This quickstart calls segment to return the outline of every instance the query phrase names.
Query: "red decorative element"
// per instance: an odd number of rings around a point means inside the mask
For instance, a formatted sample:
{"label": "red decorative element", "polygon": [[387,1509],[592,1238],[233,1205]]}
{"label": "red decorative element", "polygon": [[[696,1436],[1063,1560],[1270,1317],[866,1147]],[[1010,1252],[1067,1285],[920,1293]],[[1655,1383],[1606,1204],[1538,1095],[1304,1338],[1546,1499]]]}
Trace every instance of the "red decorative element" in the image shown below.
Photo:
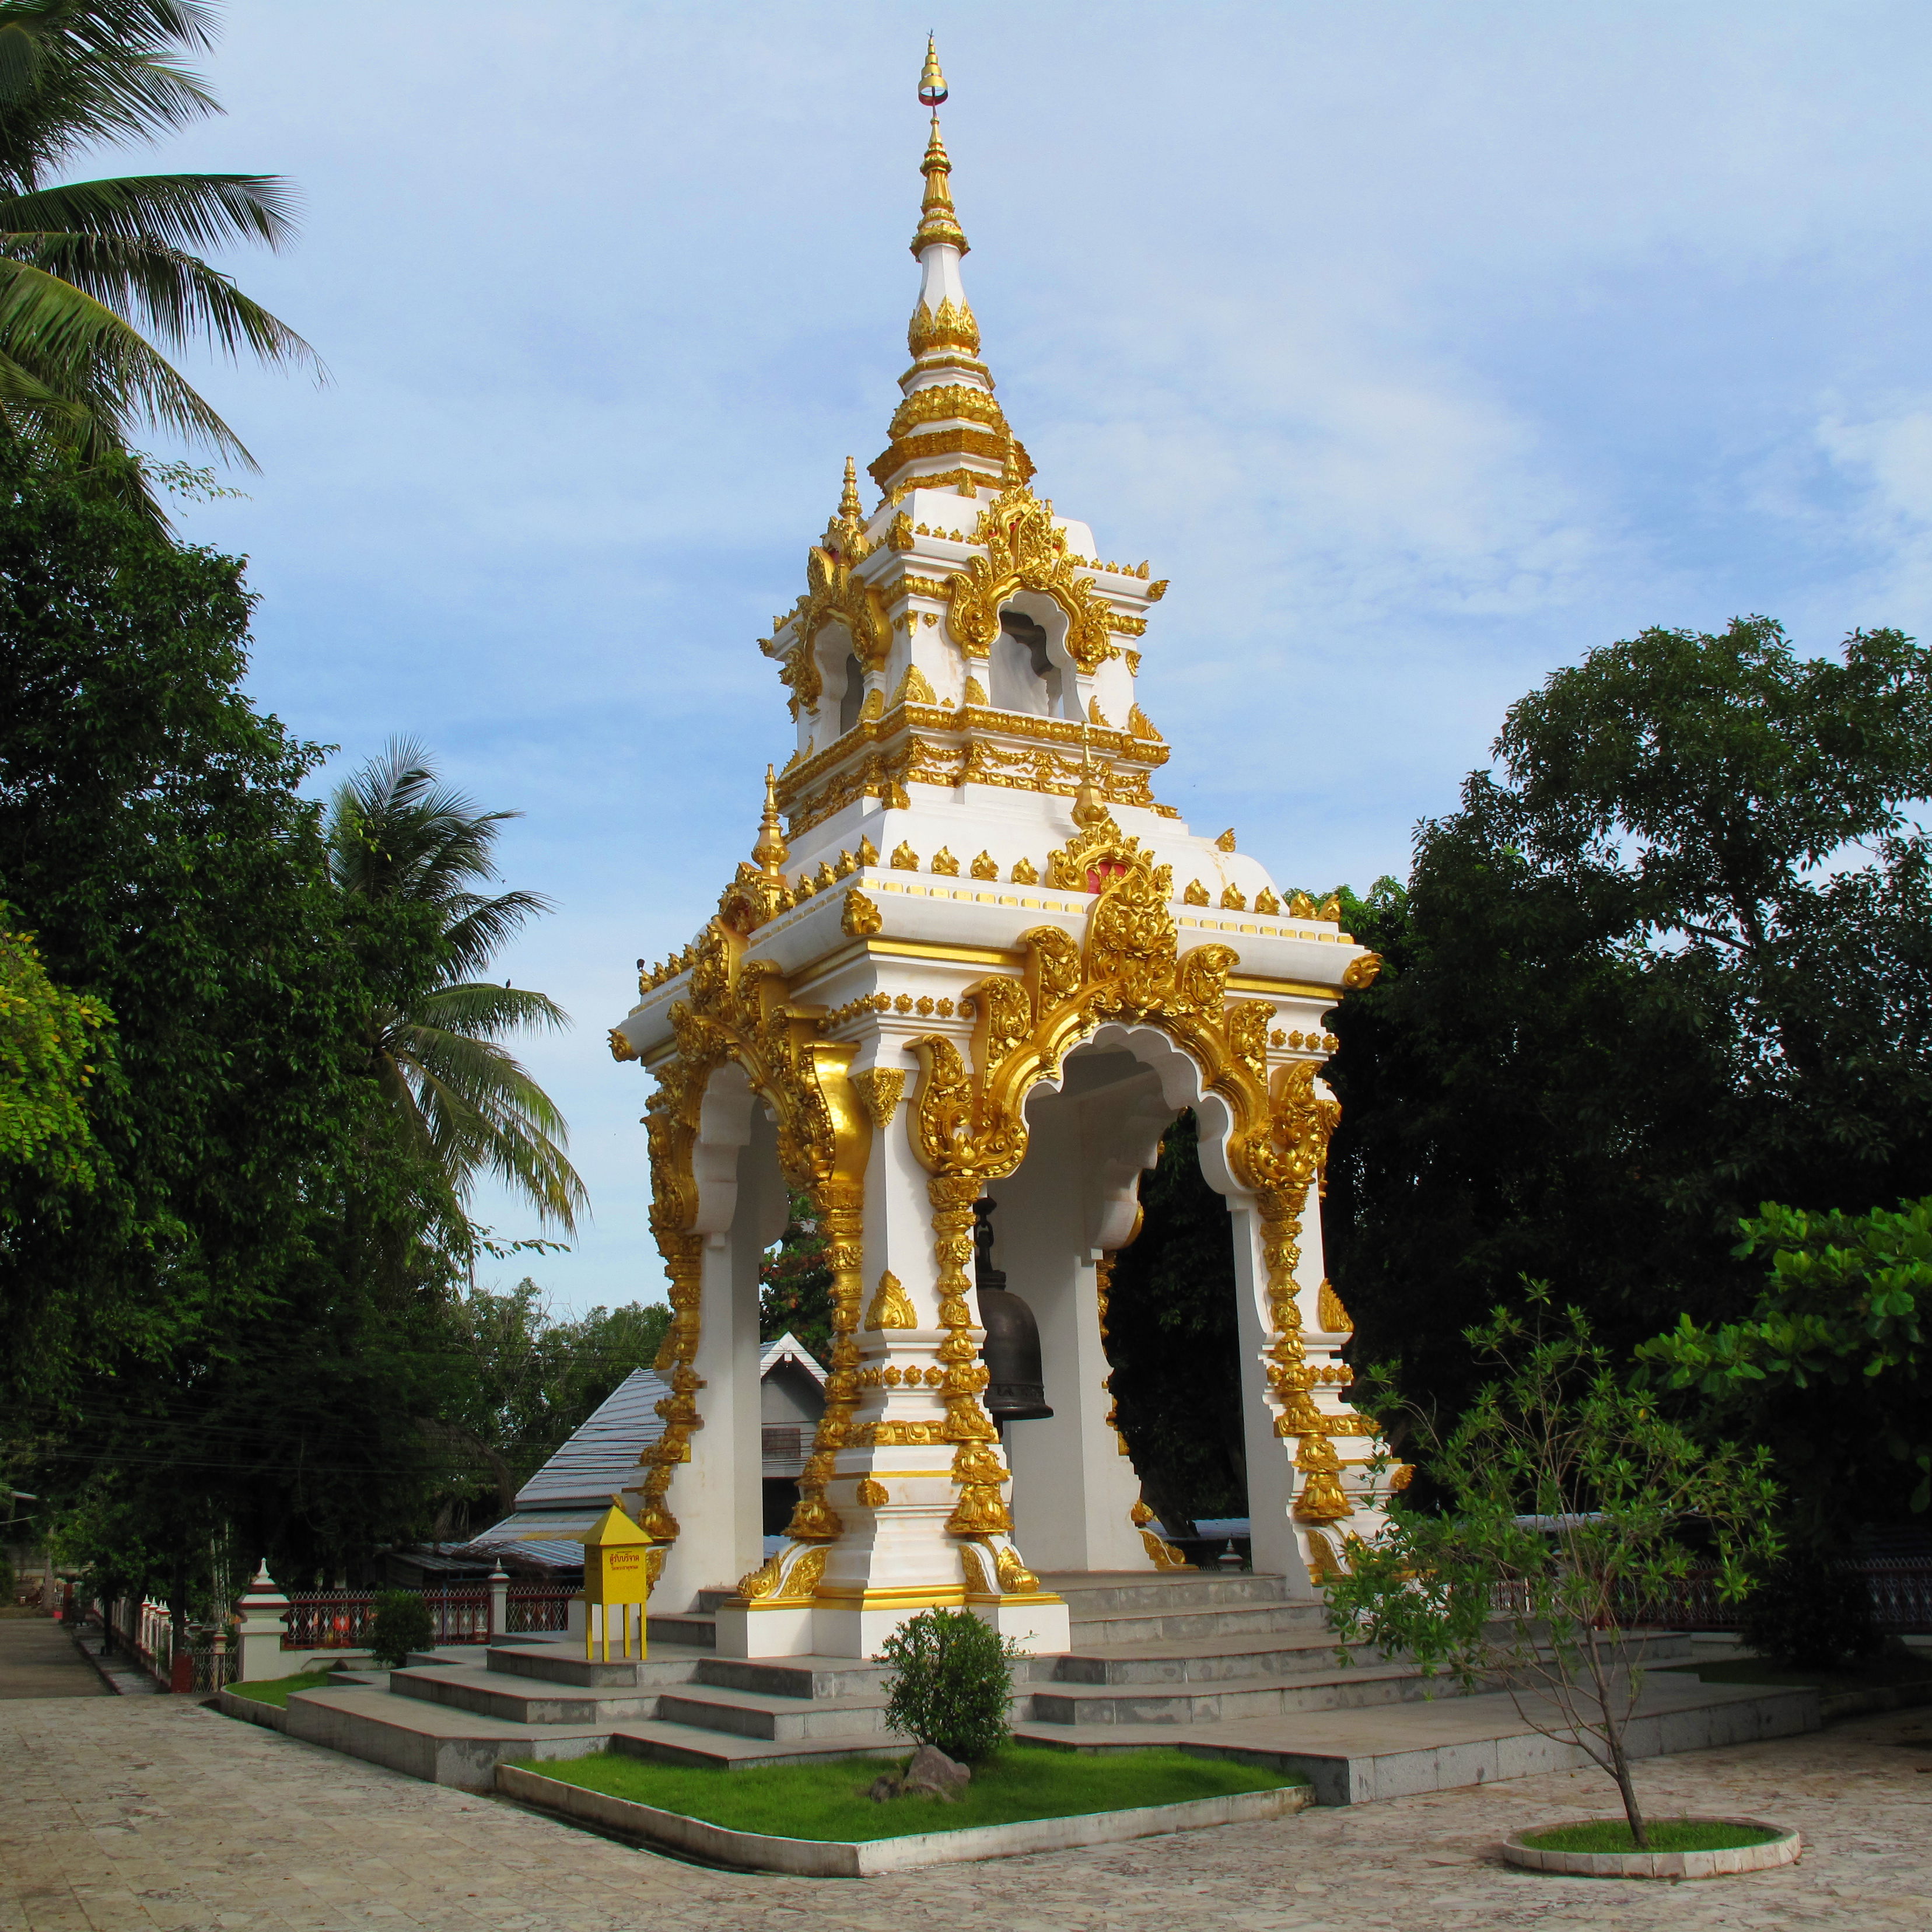
{"label": "red decorative element", "polygon": [[174,1694],[190,1694],[194,1689],[194,1655],[184,1648],[172,1653],[170,1662],[169,1690]]}
{"label": "red decorative element", "polygon": [[1109,881],[1124,875],[1129,868],[1125,863],[1115,860],[1102,860],[1088,868],[1087,874],[1087,890],[1092,893],[1099,893]]}

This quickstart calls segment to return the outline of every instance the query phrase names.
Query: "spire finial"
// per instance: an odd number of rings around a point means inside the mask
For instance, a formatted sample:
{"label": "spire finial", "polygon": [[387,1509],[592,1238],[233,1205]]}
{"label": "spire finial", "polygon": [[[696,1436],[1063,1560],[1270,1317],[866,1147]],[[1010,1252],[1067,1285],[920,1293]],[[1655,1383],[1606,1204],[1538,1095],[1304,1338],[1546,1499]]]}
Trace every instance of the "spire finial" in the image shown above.
{"label": "spire finial", "polygon": [[918,89],[918,98],[921,104],[934,111],[950,97],[936,52],[936,34],[929,32],[928,49]]}
{"label": "spire finial", "polygon": [[932,123],[928,144],[921,166],[926,181],[920,226],[910,246],[916,258],[934,242],[949,243],[963,255],[969,248],[953,208],[950,189],[950,164],[940,130],[938,107],[950,97],[937,57],[935,37],[929,34],[928,51],[916,94],[921,104],[932,112]]}
{"label": "spire finial", "polygon": [[766,797],[759,834],[752,854],[767,878],[782,878],[784,866],[790,854],[782,833],[776,790],[775,768],[768,764],[766,782]]}
{"label": "spire finial", "polygon": [[1101,822],[1108,816],[1105,794],[1095,779],[1091,760],[1090,739],[1088,726],[1083,722],[1082,730],[1082,779],[1076,793],[1071,813],[1076,824],[1084,830]]}
{"label": "spire finial", "polygon": [[862,506],[856,483],[855,458],[849,454],[845,460],[843,488],[839,508],[840,518],[849,520],[862,520]]}

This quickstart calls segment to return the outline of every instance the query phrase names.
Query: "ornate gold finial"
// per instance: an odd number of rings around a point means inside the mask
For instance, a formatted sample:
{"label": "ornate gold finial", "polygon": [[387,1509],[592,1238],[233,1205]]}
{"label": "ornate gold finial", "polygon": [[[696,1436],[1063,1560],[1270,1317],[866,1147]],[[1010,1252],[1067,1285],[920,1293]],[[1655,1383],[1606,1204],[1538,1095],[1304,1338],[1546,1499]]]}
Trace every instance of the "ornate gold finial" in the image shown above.
{"label": "ornate gold finial", "polygon": [[1072,814],[1075,824],[1083,830],[1100,823],[1109,815],[1105,795],[1094,778],[1090,760],[1090,748],[1083,731],[1082,781],[1076,792]]}
{"label": "ornate gold finial", "polygon": [[854,521],[862,521],[862,507],[856,484],[855,459],[849,454],[845,460],[843,488],[839,507],[839,515],[842,519]]}
{"label": "ornate gold finial", "polygon": [[921,170],[927,181],[919,226],[910,247],[916,258],[934,242],[950,243],[964,255],[969,246],[958,221],[950,192],[950,164],[940,130],[938,107],[949,97],[937,57],[934,38],[929,35],[928,52],[918,90],[918,98],[932,112],[931,134]]}
{"label": "ornate gold finial", "polygon": [[[759,834],[752,854],[766,878],[783,879],[783,867],[789,856],[789,849],[781,832],[779,814],[776,794],[776,777],[774,768],[768,764],[766,784],[766,797]],[[851,470],[848,459],[848,482]]]}

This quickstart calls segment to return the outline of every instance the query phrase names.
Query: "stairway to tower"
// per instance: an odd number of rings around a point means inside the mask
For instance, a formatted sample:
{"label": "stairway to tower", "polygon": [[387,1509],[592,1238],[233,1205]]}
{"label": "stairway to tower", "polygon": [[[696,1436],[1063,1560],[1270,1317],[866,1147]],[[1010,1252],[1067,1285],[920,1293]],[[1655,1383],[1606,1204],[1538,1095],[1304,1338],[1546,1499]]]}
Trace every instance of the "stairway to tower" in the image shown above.
{"label": "stairway to tower", "polygon": [[[1232,1753],[1309,1772],[1325,1802],[1343,1802],[1522,1774],[1570,1761],[1524,1723],[1507,1695],[1458,1697],[1408,1663],[1337,1642],[1318,1602],[1291,1599],[1276,1576],[1171,1572],[1046,1576],[1042,1582],[1069,1602],[1072,1637],[1066,1652],[1023,1659],[1016,1670],[1012,1722],[1020,1739],[1084,1751],[1176,1744],[1192,1750]],[[885,1667],[867,1660],[812,1656],[740,1660],[715,1653],[713,1613],[730,1593],[716,1591],[688,1615],[651,1618],[650,1655],[640,1661],[586,1662],[578,1642],[545,1641],[426,1653],[384,1676],[372,1673],[291,1697],[284,1713],[223,1694],[224,1708],[302,1738],[431,1780],[487,1790],[502,1759],[568,1757],[607,1748],[664,1761],[740,1769],[775,1760],[809,1761],[888,1754],[908,1744],[886,1723]],[[1710,1684],[1666,1674],[1652,1676],[1644,1694],[1658,1720],[1650,1750],[1678,1750],[1809,1729],[1818,1722],[1815,1693]],[[1629,1636],[1632,1652],[1651,1667],[1688,1659],[1689,1639],[1666,1632]]]}

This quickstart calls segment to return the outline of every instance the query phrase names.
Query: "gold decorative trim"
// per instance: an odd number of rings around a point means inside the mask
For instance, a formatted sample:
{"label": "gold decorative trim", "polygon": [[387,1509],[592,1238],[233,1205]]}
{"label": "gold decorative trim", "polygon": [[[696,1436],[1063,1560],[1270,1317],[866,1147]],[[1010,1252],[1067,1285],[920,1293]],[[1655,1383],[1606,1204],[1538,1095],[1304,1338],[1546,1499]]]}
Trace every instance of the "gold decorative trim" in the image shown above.
{"label": "gold decorative trim", "polygon": [[980,517],[970,540],[986,550],[949,578],[948,630],[962,650],[984,656],[998,633],[1000,608],[1012,594],[1023,589],[1052,597],[1069,616],[1066,650],[1081,671],[1090,674],[1119,650],[1107,634],[1111,608],[1096,593],[1091,578],[1078,575],[1066,551],[1065,534],[1054,525],[1052,502],[1036,498],[1023,481],[1016,478]]}
{"label": "gold decorative trim", "polygon": [[884,1484],[871,1477],[860,1478],[856,1489],[856,1501],[862,1506],[875,1509],[886,1506],[890,1502],[890,1493]]}
{"label": "gold decorative trim", "polygon": [[842,929],[848,937],[866,937],[877,934],[882,929],[883,919],[876,904],[857,888],[848,888],[844,897],[842,921]]}
{"label": "gold decorative trim", "polygon": [[1318,1293],[1318,1321],[1322,1329],[1327,1333],[1353,1333],[1354,1324],[1334,1286],[1325,1277],[1321,1282]]}
{"label": "gold decorative trim", "polygon": [[609,1028],[609,1045],[613,1060],[620,1064],[637,1060],[640,1057],[637,1050],[617,1028]]}

